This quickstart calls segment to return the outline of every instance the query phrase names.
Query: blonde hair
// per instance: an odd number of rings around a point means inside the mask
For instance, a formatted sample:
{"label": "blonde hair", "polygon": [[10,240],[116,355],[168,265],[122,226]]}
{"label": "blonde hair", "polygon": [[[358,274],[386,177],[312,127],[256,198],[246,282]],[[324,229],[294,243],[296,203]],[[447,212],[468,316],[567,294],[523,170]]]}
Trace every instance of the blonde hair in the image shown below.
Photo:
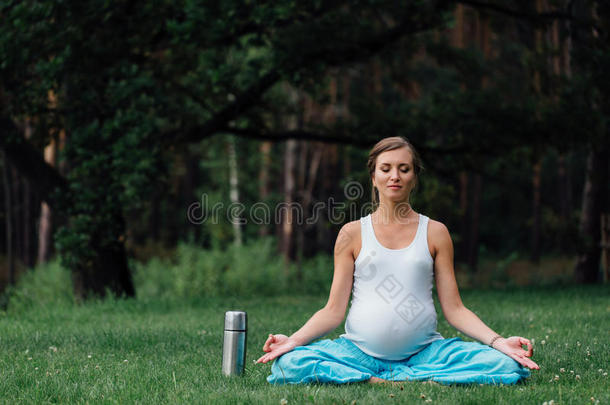
{"label": "blonde hair", "polygon": [[378,190],[372,185],[372,178],[375,171],[377,158],[381,153],[405,147],[407,147],[412,156],[413,162],[413,169],[417,180],[420,173],[424,168],[421,159],[413,146],[406,138],[398,136],[394,137],[387,137],[382,139],[374,145],[369,154],[367,165],[369,171],[369,175],[371,179],[371,187],[373,210],[377,207],[379,201],[378,194]]}

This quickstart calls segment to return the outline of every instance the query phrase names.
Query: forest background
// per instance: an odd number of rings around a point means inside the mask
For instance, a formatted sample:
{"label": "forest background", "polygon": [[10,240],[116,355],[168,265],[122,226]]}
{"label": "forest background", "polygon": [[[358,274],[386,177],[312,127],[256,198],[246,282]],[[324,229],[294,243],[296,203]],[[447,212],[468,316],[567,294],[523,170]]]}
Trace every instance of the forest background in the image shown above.
{"label": "forest background", "polygon": [[[607,282],[608,269],[608,142],[610,48],[608,38],[610,4],[599,1],[275,1],[271,2],[174,0],[153,2],[115,1],[4,1],[0,7],[0,158],[2,177],[0,223],[0,286],[3,304],[35,302],[59,295],[76,299],[109,294],[148,296],[272,295],[285,292],[322,293],[331,285],[333,244],[340,225],[366,214],[371,192],[366,163],[368,149],[382,137],[400,135],[409,139],[422,156],[426,170],[412,199],[414,209],[447,225],[455,242],[457,279],[461,287]],[[14,288],[19,278],[28,288]]]}

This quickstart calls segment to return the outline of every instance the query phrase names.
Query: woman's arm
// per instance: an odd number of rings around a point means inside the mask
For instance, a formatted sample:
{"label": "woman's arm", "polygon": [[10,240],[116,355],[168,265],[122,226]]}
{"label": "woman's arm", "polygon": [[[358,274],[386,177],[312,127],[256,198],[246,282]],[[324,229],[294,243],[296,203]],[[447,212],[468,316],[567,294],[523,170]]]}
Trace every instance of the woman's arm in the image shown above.
{"label": "woman's arm", "polygon": [[[501,337],[490,328],[475,314],[464,306],[460,297],[455,276],[453,262],[453,244],[448,230],[444,224],[436,221],[430,221],[428,243],[432,247],[434,260],[434,271],[436,280],[437,292],[444,316],[451,325],[461,332],[485,344],[489,344],[493,341],[492,347],[510,356],[524,366],[537,369],[538,365],[529,358],[533,355],[532,343],[527,339],[517,336],[506,339]],[[527,345],[528,351],[523,350],[521,345]]]}
{"label": "woman's arm", "polygon": [[355,242],[358,238],[360,230],[358,221],[353,221],[343,226],[338,235],[334,250],[334,274],[328,301],[324,307],[318,311],[297,331],[289,337],[282,335],[270,335],[262,348],[267,353],[256,361],[263,364],[274,359],[298,346],[303,346],[315,339],[325,335],[336,328],[344,319],[353,282],[354,260],[353,254]]}

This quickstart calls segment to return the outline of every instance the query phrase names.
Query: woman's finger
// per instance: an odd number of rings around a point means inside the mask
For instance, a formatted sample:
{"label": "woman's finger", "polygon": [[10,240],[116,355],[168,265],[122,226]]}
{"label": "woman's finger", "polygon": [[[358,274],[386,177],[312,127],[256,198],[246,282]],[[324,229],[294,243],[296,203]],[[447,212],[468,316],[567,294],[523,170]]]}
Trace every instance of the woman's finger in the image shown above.
{"label": "woman's finger", "polygon": [[514,359],[522,365],[522,366],[527,367],[531,369],[539,369],[539,366],[534,362],[528,358],[521,355],[516,354],[512,356],[510,356]]}
{"label": "woman's finger", "polygon": [[257,361],[257,363],[266,363],[270,361],[271,360],[272,360],[279,356],[278,355],[277,351],[271,351],[261,356]]}
{"label": "woman's finger", "polygon": [[533,346],[530,341],[529,339],[524,338],[520,337],[520,344],[523,345],[523,344],[527,345],[527,356],[530,357],[533,355]]}
{"label": "woman's finger", "polygon": [[272,360],[276,357],[275,355],[271,353],[267,353],[259,359],[259,362],[264,363],[266,363]]}
{"label": "woman's finger", "polygon": [[271,334],[270,334],[263,346],[263,351],[268,352],[271,350],[270,346],[274,341],[274,336]]}
{"label": "woman's finger", "polygon": [[539,369],[541,368],[537,365],[538,364],[529,359],[527,359],[528,363],[530,367],[531,368],[535,369]]}

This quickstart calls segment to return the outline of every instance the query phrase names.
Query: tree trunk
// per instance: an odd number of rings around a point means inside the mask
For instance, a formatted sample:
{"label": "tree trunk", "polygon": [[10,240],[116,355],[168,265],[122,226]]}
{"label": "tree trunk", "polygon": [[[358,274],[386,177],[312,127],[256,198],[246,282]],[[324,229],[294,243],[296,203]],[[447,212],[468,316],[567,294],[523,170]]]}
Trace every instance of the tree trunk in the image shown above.
{"label": "tree trunk", "polygon": [[131,274],[128,268],[125,248],[123,242],[116,242],[111,246],[95,248],[99,254],[100,258],[88,266],[83,266],[72,272],[75,295],[78,299],[85,299],[93,296],[104,297],[109,292],[117,296],[134,297],[135,293]]}
{"label": "tree trunk", "polygon": [[601,220],[601,236],[602,258],[602,263],[603,275],[602,279],[603,283],[607,283],[610,278],[610,213],[603,213]]}
{"label": "tree trunk", "polygon": [[[470,175],[462,171],[460,178],[461,188],[461,199],[460,203],[462,211],[466,214],[462,223],[463,232],[465,252],[464,256],[471,271],[475,274],[478,270],[478,258],[480,231],[480,219],[481,213],[480,208],[482,188],[482,179],[480,174],[474,174]],[[489,59],[491,50],[490,45],[490,38],[489,17],[484,14],[478,13],[475,22],[474,39],[476,44],[481,50],[486,60]],[[453,42],[459,46],[464,46],[464,36],[462,31],[454,33]],[[461,10],[456,10],[457,14],[458,29],[464,30],[464,24],[463,9]],[[481,87],[484,88],[488,86],[488,78],[484,76],[481,80]],[[471,184],[469,189],[469,179]]]}
{"label": "tree trunk", "polygon": [[[301,142],[301,155],[299,159],[299,177],[298,188],[301,196],[300,201],[302,206],[305,219],[309,219],[316,215],[312,210],[313,193],[316,184],[321,157],[322,145],[317,142]],[[334,122],[336,103],[336,81],[333,77],[331,80],[331,104],[322,110],[319,104],[315,103],[310,97],[306,97],[304,101],[303,116],[303,124],[307,129],[310,123],[316,124],[320,122],[319,116],[322,115],[323,122]],[[315,230],[315,224],[303,221],[298,227],[297,238],[297,248],[299,264],[299,269],[303,257],[308,257],[318,250],[315,241],[315,234],[311,233]],[[302,274],[296,274],[300,278]],[[316,217],[317,222],[321,219]]]}
{"label": "tree trunk", "polygon": [[455,25],[452,31],[451,35],[452,45],[457,48],[463,48],[464,44],[464,7],[462,4],[458,4],[455,9],[454,13],[455,19]]}
{"label": "tree trunk", "polygon": [[109,292],[114,295],[132,297],[136,295],[131,274],[129,270],[125,245],[125,222],[121,213],[114,213],[112,221],[118,228],[119,234],[115,240],[109,243],[103,243],[97,238],[93,238],[90,245],[91,250],[96,253],[96,259],[89,262],[76,264],[72,270],[72,274],[75,296],[79,299],[85,299],[93,296],[104,297]]}
{"label": "tree trunk", "polygon": [[34,265],[34,261],[32,253],[32,242],[31,244],[32,234],[31,229],[33,225],[32,216],[32,208],[31,204],[32,200],[32,194],[30,185],[27,179],[23,179],[23,213],[22,217],[23,221],[23,233],[22,237],[23,241],[23,254],[22,259],[25,266],[29,268]]}
{"label": "tree trunk", "polygon": [[[29,180],[23,176],[21,180],[22,184],[22,215],[20,215],[22,231],[22,253],[21,260],[26,267],[32,267],[34,263],[32,252],[32,242],[31,244],[33,223],[32,218],[32,194]],[[25,123],[25,133],[24,135],[26,139],[30,139],[32,135],[32,126],[30,120],[26,118]]]}
{"label": "tree trunk", "polygon": [[293,209],[295,205],[296,173],[296,164],[297,140],[289,140],[285,142],[284,163],[284,207],[281,224],[281,247],[283,256],[287,262],[291,262],[295,260],[293,239],[294,237],[294,226],[295,218]]}
{"label": "tree trunk", "polygon": [[[295,203],[295,199],[297,175],[296,171],[298,142],[293,139],[285,141],[284,158],[283,185],[284,196],[280,226],[280,249],[284,258],[287,263],[292,262],[296,259],[294,237],[295,239],[295,211],[298,216],[298,207]],[[287,83],[284,87],[288,98],[289,111],[286,115],[282,126],[288,130],[296,130],[298,127],[298,119],[297,115],[299,100],[299,93]]]}
{"label": "tree trunk", "polygon": [[457,251],[456,258],[459,261],[468,263],[468,257],[470,217],[469,194],[470,196],[469,187],[469,174],[465,171],[461,171],[459,175],[460,193],[460,214],[462,219],[461,224],[461,236]]}
{"label": "tree trunk", "polygon": [[541,173],[541,159],[537,157],[533,165],[532,174],[532,218],[531,243],[530,260],[535,263],[539,263],[540,257],[540,237],[541,215],[540,191]]}
{"label": "tree trunk", "polygon": [[[261,202],[266,202],[269,197],[270,192],[269,179],[269,175],[271,159],[271,151],[272,143],[268,141],[263,141],[260,145],[259,150],[261,157],[261,164],[259,174],[259,197]],[[258,235],[262,237],[269,235],[269,224],[262,223],[258,227]]]}
{"label": "tree trunk", "polygon": [[378,106],[383,106],[383,97],[382,99],[383,94],[382,71],[381,66],[378,60],[374,60],[372,65],[373,75],[373,82],[372,80],[374,98],[375,102]]}
{"label": "tree trunk", "polygon": [[560,228],[560,233],[558,243],[560,250],[564,251],[569,248],[569,239],[567,233],[566,234],[569,221],[570,212],[568,202],[570,190],[568,187],[568,177],[567,170],[566,153],[560,151],[558,158],[557,168],[558,182],[558,205]]}
{"label": "tree trunk", "polygon": [[478,257],[480,229],[480,206],[482,182],[480,174],[474,174],[473,177],[472,204],[469,232],[468,264],[473,272],[477,272],[478,268]]}
{"label": "tree trunk", "polygon": [[[471,207],[469,203],[470,192],[469,189],[469,182],[470,176],[467,171],[463,170],[459,173],[460,207],[461,222],[460,227],[460,240],[457,245],[456,254],[456,260],[461,262],[470,263],[469,257],[470,245]],[[462,4],[458,4],[454,10],[455,26],[451,33],[451,40],[452,46],[459,49],[463,49],[466,43],[465,32],[465,8]],[[461,88],[465,89],[465,84],[461,83]]]}
{"label": "tree trunk", "polygon": [[[310,145],[305,141],[299,141],[299,147],[300,151],[297,166],[297,195],[301,198],[297,198],[298,202],[302,208],[304,218],[307,218],[308,208],[305,183],[306,183],[307,172],[306,164],[308,161],[308,157]],[[296,243],[295,247],[296,263],[296,281],[302,281],[302,263],[305,247],[305,224],[301,222],[296,224],[294,228],[295,232],[295,237]]]}
{"label": "tree trunk", "polygon": [[22,262],[24,256],[23,241],[23,224],[21,220],[23,212],[23,201],[21,201],[22,193],[22,179],[15,167],[11,164],[10,168],[10,172],[12,188],[11,197],[12,213],[11,211],[12,220],[13,240],[14,258]]}
{"label": "tree trunk", "polygon": [[11,169],[10,165],[6,158],[6,155],[3,151],[3,162],[4,194],[5,216],[6,251],[8,270],[8,281],[9,285],[14,285],[15,281],[15,268],[13,250],[13,212],[12,185],[10,173]]}
{"label": "tree trunk", "polygon": [[[533,152],[532,181],[532,222],[530,246],[530,260],[535,263],[539,263],[540,257],[540,225],[541,221],[540,214],[541,209],[540,202],[541,166],[540,149],[538,145],[538,141],[534,139],[535,144],[532,148]],[[543,33],[542,28],[536,27],[534,31],[534,37],[535,53],[536,59],[539,59],[543,49]],[[535,68],[533,80],[534,93],[538,98],[542,97],[541,73],[539,68]],[[536,11],[539,13],[543,12],[543,0],[536,0]],[[540,116],[536,116],[538,121]]]}
{"label": "tree trunk", "polygon": [[[309,165],[307,173],[307,181],[304,188],[303,195],[303,205],[306,213],[315,218],[317,223],[323,219],[317,217],[317,214],[312,209],[313,191],[317,182],[319,169],[323,151],[322,146],[318,143],[314,143],[312,149],[311,155],[308,159]],[[308,255],[319,250],[315,243],[311,242],[310,243],[305,251]],[[308,223],[304,223],[304,232],[309,232],[315,229],[315,224]],[[315,241],[315,235],[312,236],[314,237],[306,239],[309,241]]]}
{"label": "tree trunk", "polygon": [[328,218],[318,221],[316,225],[316,243],[320,250],[332,252],[336,235],[336,228],[340,219],[336,205],[339,201],[343,201],[344,197],[340,194],[343,190],[338,187],[338,146],[330,143],[320,147],[321,156],[320,169],[320,197],[327,205]]}
{"label": "tree trunk", "polygon": [[[480,31],[478,36],[479,38],[479,45],[482,52],[484,56],[485,60],[489,60],[491,56],[491,33],[489,16],[484,13],[479,13],[479,17],[480,23],[477,25]],[[481,84],[482,88],[487,88],[489,83],[489,78],[486,74],[481,80]]]}
{"label": "tree trunk", "polygon": [[338,117],[342,122],[348,122],[350,118],[350,108],[351,82],[351,78],[347,70],[346,72],[342,72],[341,89],[342,87],[342,97]]}
{"label": "tree trunk", "polygon": [[45,201],[41,202],[40,217],[38,228],[38,242],[37,263],[41,264],[46,262],[50,259],[51,245],[52,214],[52,212],[48,204]]}
{"label": "tree trunk", "polygon": [[[237,159],[235,145],[235,141],[233,137],[228,137],[226,145],[228,154],[229,174],[230,194],[230,198],[232,205],[236,206],[240,204],[239,193],[239,184],[237,166]],[[234,243],[239,246],[242,245],[243,239],[242,235],[241,222],[240,224],[241,218],[237,215],[231,218],[232,225],[234,233]]]}
{"label": "tree trunk", "polygon": [[[196,196],[196,188],[198,183],[199,173],[199,158],[189,151],[185,149],[184,156],[185,173],[181,185],[181,194],[184,204],[189,205],[194,201],[201,201],[201,196]],[[187,235],[192,236],[195,241],[200,241],[200,231],[201,227],[193,224],[186,218],[183,223],[183,235]]]}
{"label": "tree trunk", "polygon": [[601,236],[600,219],[607,202],[606,190],[608,182],[608,155],[607,148],[594,148],[590,150],[587,161],[586,176],[582,204],[581,217],[579,227],[579,252],[574,271],[575,281],[579,283],[595,283],[599,281],[600,240]]}

